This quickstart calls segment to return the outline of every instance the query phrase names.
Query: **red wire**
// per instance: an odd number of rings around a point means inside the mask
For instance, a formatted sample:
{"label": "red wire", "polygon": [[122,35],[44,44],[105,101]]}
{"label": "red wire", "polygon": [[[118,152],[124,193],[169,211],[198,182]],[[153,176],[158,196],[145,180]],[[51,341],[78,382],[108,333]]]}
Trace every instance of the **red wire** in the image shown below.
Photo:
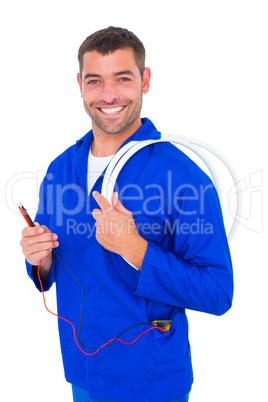
{"label": "red wire", "polygon": [[118,338],[114,338],[109,341],[105,344],[101,346],[98,350],[93,353],[87,353],[83,350],[82,349],[79,344],[76,337],[75,327],[73,323],[65,318],[50,311],[47,306],[46,303],[43,287],[41,278],[40,277],[40,269],[42,261],[43,260],[41,260],[38,267],[38,277],[40,284],[41,289],[45,308],[51,314],[65,321],[71,325],[73,329],[74,337],[76,343],[81,352],[88,356],[90,356],[94,355],[99,352],[102,348],[106,346],[110,343],[116,340],[117,340],[124,344],[129,345],[134,344],[141,336],[150,331],[153,329],[158,329],[162,331],[162,332],[166,332],[166,330],[162,328],[155,326],[152,327],[148,329],[139,335],[134,341],[130,342],[125,342]]}

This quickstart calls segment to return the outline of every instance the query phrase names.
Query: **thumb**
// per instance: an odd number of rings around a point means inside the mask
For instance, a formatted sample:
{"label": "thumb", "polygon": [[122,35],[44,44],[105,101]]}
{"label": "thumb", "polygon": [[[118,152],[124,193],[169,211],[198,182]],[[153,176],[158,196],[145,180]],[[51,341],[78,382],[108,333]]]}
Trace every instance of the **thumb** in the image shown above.
{"label": "thumb", "polygon": [[[42,225],[41,226],[44,230],[45,233],[51,233],[51,232],[46,226]],[[34,222],[34,225],[38,227],[40,227],[40,224],[38,222]]]}
{"label": "thumb", "polygon": [[124,207],[122,203],[120,201],[118,197],[118,192],[114,192],[112,196],[112,205],[116,211],[129,215],[132,215],[132,213]]}

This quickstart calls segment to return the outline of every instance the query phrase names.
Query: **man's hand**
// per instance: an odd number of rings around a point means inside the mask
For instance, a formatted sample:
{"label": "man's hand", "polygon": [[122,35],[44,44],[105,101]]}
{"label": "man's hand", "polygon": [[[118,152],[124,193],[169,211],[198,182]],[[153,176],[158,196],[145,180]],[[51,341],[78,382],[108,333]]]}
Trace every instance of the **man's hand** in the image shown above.
{"label": "man's hand", "polygon": [[45,226],[40,226],[37,222],[35,227],[25,227],[22,231],[22,238],[20,244],[22,248],[22,251],[26,259],[30,264],[37,267],[42,259],[42,264],[40,268],[40,276],[43,282],[45,282],[49,274],[52,264],[52,249],[58,246],[57,235],[53,233]]}
{"label": "man's hand", "polygon": [[93,216],[96,221],[95,225],[96,227],[96,239],[105,249],[118,254],[125,258],[140,270],[141,268],[148,244],[146,240],[139,235],[131,212],[124,207],[119,200],[117,192],[113,193],[112,198],[112,206],[99,192],[93,192],[93,196],[101,209],[94,209],[92,213]]}

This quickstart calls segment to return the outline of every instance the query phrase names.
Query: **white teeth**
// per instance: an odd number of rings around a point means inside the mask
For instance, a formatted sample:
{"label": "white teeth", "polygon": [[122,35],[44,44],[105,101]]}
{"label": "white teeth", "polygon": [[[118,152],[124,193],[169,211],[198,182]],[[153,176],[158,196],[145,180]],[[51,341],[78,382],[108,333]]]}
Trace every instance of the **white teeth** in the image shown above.
{"label": "white teeth", "polygon": [[113,108],[100,108],[101,111],[107,114],[113,114],[118,112],[124,109],[124,107],[117,107]]}

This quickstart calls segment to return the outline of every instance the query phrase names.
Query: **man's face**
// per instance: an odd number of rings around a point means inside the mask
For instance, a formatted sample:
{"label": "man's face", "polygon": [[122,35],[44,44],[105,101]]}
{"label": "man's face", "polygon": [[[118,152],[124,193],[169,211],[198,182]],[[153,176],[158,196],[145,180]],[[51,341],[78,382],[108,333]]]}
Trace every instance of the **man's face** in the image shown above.
{"label": "man's face", "polygon": [[142,79],[141,75],[135,60],[133,48],[117,50],[104,56],[96,51],[86,52],[83,57],[83,66],[82,77],[78,73],[78,80],[85,109],[92,120],[93,131],[97,129],[100,132],[108,134],[117,134],[133,128],[134,132],[141,126],[140,112],[142,105],[142,94],[149,92],[150,74],[150,70],[146,68]]}

